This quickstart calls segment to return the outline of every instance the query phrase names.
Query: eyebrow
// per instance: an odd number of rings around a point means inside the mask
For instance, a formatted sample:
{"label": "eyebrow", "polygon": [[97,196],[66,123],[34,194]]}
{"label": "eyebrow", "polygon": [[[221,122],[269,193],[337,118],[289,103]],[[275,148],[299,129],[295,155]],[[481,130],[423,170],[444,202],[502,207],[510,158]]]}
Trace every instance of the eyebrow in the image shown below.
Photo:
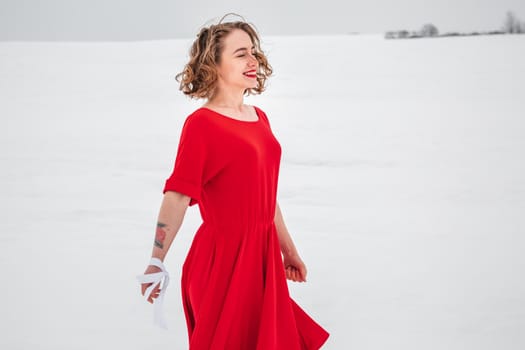
{"label": "eyebrow", "polygon": [[[233,53],[234,54],[238,52],[239,51],[245,51],[248,49],[246,48],[240,48],[236,49]],[[256,46],[252,46],[252,49],[256,48],[254,47]]]}

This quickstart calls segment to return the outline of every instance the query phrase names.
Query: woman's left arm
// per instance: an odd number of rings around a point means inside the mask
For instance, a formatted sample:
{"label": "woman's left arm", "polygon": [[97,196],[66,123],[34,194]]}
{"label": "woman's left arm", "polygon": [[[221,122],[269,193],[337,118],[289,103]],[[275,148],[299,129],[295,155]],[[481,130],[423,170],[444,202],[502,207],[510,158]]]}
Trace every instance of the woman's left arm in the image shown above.
{"label": "woman's left arm", "polygon": [[280,207],[276,200],[276,207],[274,221],[278,236],[280,246],[283,257],[283,261],[286,272],[286,277],[292,281],[301,282],[305,282],[307,271],[304,263],[299,256],[299,255],[292,239],[286,227]]}

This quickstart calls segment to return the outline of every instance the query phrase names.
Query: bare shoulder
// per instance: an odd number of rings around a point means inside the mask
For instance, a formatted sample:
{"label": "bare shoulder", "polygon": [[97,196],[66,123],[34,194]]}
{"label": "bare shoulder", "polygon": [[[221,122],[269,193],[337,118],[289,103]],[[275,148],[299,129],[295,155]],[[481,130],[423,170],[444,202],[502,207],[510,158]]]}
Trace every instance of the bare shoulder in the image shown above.
{"label": "bare shoulder", "polygon": [[264,119],[267,119],[267,116],[263,109],[260,108],[260,107],[253,105],[249,105],[250,108],[253,112],[254,113],[258,115],[262,115]]}
{"label": "bare shoulder", "polygon": [[261,108],[258,107],[254,105],[244,105],[251,111],[262,111]]}
{"label": "bare shoulder", "polygon": [[245,107],[247,117],[252,120],[254,119],[258,119],[259,114],[261,114],[262,110],[258,107],[254,105],[250,105],[246,104]]}

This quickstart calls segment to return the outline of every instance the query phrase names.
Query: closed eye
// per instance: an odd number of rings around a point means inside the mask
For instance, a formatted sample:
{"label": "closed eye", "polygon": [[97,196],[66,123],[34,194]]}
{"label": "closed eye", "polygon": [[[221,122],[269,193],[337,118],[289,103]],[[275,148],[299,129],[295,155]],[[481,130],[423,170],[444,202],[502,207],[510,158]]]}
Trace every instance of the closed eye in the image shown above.
{"label": "closed eye", "polygon": [[[243,57],[247,55],[243,54],[238,56],[236,57]],[[251,54],[254,56],[256,56],[256,53],[254,52]]]}

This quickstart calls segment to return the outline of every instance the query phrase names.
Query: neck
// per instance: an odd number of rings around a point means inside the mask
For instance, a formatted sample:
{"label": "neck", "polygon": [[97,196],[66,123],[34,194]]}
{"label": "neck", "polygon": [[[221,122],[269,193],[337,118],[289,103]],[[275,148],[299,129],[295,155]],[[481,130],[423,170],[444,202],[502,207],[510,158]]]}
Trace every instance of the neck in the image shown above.
{"label": "neck", "polygon": [[244,105],[243,100],[243,95],[244,91],[238,92],[239,91],[232,92],[234,91],[219,91],[216,95],[209,99],[206,104],[215,106],[223,108],[226,108],[234,110],[241,111]]}

